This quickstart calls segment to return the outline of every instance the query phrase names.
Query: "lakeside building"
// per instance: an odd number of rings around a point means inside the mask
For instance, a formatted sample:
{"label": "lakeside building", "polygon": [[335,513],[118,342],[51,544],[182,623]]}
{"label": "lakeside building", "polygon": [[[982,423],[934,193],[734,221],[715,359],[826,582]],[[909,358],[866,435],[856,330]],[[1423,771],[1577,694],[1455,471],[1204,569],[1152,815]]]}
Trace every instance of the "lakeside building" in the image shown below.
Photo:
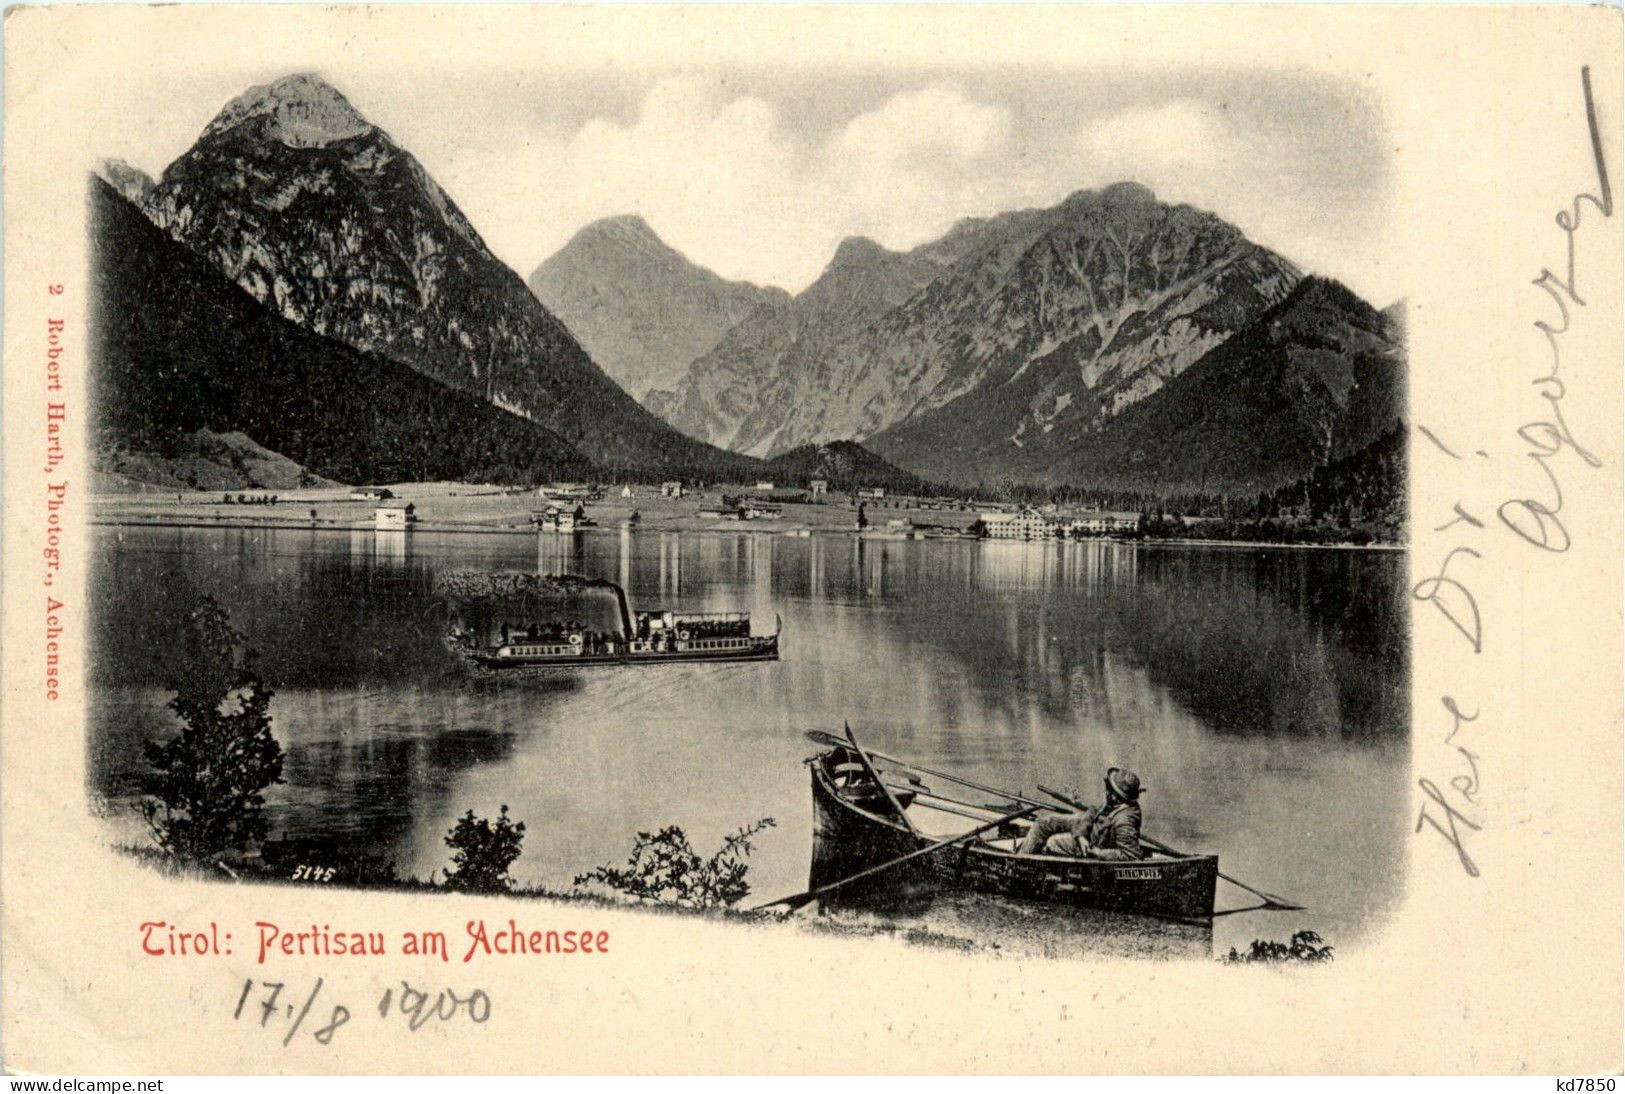
{"label": "lakeside building", "polygon": [[667,498],[682,498],[685,492],[684,485],[681,481],[668,481],[661,484],[661,496]]}
{"label": "lakeside building", "polygon": [[374,515],[375,530],[406,530],[416,521],[415,506],[409,502],[394,502],[376,507]]}
{"label": "lakeside building", "polygon": [[878,487],[861,488],[857,491],[855,496],[859,499],[870,500],[876,500],[883,499],[886,495],[886,491],[884,487]]}
{"label": "lakeside building", "polygon": [[593,526],[595,522],[588,518],[584,506],[578,505],[571,509],[553,505],[543,511],[533,512],[531,516],[532,524],[540,530],[563,532],[573,532],[579,529]]}
{"label": "lakeside building", "polygon": [[555,483],[538,487],[537,495],[555,501],[595,501],[601,499],[602,493],[596,487],[579,483]]}
{"label": "lakeside building", "polygon": [[388,488],[373,486],[361,486],[351,490],[349,494],[350,500],[367,500],[380,501],[392,499],[394,495]]}
{"label": "lakeside building", "polygon": [[937,538],[961,538],[974,535],[974,526],[951,524],[913,519],[909,522],[916,537]]}
{"label": "lakeside building", "polygon": [[828,490],[828,482],[824,479],[812,479],[809,483],[809,494],[811,498],[818,499],[826,497]]}
{"label": "lakeside building", "polygon": [[797,504],[804,503],[809,499],[806,491],[798,489],[775,489],[770,491],[755,491],[745,496],[744,500],[748,502],[756,502],[768,504]]}
{"label": "lakeside building", "polygon": [[705,518],[733,521],[768,520],[782,519],[784,514],[781,506],[756,499],[747,499],[737,503],[732,500],[700,506],[698,515]]}
{"label": "lakeside building", "polygon": [[1133,533],[1139,529],[1139,514],[1119,511],[1086,511],[1073,514],[1064,526],[1065,533],[1073,536],[1116,535]]}
{"label": "lakeside building", "polygon": [[983,537],[997,539],[1021,539],[1026,540],[1052,538],[1058,534],[1059,526],[1054,520],[1032,509],[1023,509],[1015,513],[994,511],[983,512],[980,516]]}

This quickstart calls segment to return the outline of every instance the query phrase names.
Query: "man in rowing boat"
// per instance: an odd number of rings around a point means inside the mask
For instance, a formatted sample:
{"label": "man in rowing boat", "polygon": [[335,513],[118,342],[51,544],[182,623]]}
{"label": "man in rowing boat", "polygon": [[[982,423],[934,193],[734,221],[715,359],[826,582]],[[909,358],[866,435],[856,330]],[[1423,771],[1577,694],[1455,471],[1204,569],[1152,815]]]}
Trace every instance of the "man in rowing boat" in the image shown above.
{"label": "man in rowing boat", "polygon": [[1138,800],[1142,789],[1138,775],[1113,766],[1105,775],[1106,802],[1103,807],[1079,813],[1045,814],[1033,823],[1018,850],[1022,855],[1043,853],[1115,861],[1137,860],[1143,857],[1140,845],[1142,813]]}

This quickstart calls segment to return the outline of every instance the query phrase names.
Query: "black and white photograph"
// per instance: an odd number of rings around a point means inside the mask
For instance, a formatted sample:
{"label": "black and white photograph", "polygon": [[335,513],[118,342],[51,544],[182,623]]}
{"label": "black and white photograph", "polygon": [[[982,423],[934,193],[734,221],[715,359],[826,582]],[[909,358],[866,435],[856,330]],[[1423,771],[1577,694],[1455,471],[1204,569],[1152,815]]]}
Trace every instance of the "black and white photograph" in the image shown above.
{"label": "black and white photograph", "polygon": [[[71,394],[44,393],[51,497],[83,520],[59,548],[84,575],[45,686],[78,704],[82,783],[49,790],[107,865],[148,894],[118,945],[168,979],[210,972],[202,1008],[236,1031],[246,1007],[313,1054],[402,1009],[426,975],[451,994],[433,1036],[455,1039],[521,1005],[478,979],[495,962],[585,978],[681,936],[771,964],[738,1005],[777,989],[837,1003],[836,990],[772,984],[809,960],[909,996],[959,969],[1089,987],[1031,1003],[1084,1029],[1140,982],[1195,983],[1239,1022],[1253,993],[1282,1005],[1315,976],[1379,980],[1427,871],[1467,890],[1505,865],[1481,831],[1540,829],[1538,795],[1504,800],[1517,725],[1436,655],[1419,683],[1418,642],[1434,642],[1476,670],[1512,642],[1499,561],[1577,530],[1619,446],[1581,412],[1582,365],[1505,395],[1558,423],[1520,432],[1438,410],[1441,376],[1473,399],[1472,345],[1441,334],[1487,298],[1441,292],[1436,263],[1470,261],[1419,235],[1418,107],[1399,78],[1294,50],[1171,48],[1174,12],[1145,17],[1153,53],[1103,43],[1022,51],[969,9],[750,13],[783,33],[757,57],[725,10],[512,11],[306,11],[337,37],[248,48],[271,10],[246,8],[216,56],[178,44],[109,73],[78,163],[58,162],[54,188],[83,233],[82,320],[45,328],[73,361]],[[1596,225],[1618,152],[1595,136],[1618,107],[1575,65],[1554,70],[1548,105],[1577,162],[1528,215],[1547,252],[1522,266],[1560,268],[1568,202]],[[1528,318],[1592,324],[1580,278],[1617,303],[1569,225],[1568,281],[1519,290]],[[987,1066],[1073,1072],[1206,1067],[1188,1056],[1096,1055],[1082,1045]],[[1496,466],[1531,500],[1504,503],[1420,476],[1466,476]],[[887,1062],[879,1040],[832,1068],[928,1070],[923,1054]],[[770,1071],[818,1066],[760,1040],[748,1058]],[[693,1042],[694,1067],[732,1071],[727,1048]],[[1618,540],[1587,573],[1617,593]],[[1523,361],[1539,363],[1539,333],[1519,314]],[[713,967],[703,997],[709,1015],[732,983]]]}
{"label": "black and white photograph", "polygon": [[[767,72],[722,69],[444,88],[302,71],[242,89],[191,136],[199,103],[148,118],[151,147],[106,159],[90,183],[95,301],[93,794],[137,856],[280,883],[474,888],[747,912],[817,905],[845,926],[1015,951],[1321,961],[1374,926],[1398,895],[1408,761],[1404,293],[1384,259],[1389,169],[1381,103],[1329,80],[1239,73]],[[411,118],[410,141],[372,118]]]}

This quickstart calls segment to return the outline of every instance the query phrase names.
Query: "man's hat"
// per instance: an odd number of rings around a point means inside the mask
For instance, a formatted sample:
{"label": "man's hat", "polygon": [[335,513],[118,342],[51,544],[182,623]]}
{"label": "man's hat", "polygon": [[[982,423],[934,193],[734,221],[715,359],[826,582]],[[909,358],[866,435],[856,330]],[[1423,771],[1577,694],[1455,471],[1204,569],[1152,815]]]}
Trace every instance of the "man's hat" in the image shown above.
{"label": "man's hat", "polygon": [[1133,772],[1123,769],[1113,767],[1108,769],[1106,776],[1106,781],[1109,787],[1119,796],[1129,801],[1136,801],[1143,790],[1139,777]]}

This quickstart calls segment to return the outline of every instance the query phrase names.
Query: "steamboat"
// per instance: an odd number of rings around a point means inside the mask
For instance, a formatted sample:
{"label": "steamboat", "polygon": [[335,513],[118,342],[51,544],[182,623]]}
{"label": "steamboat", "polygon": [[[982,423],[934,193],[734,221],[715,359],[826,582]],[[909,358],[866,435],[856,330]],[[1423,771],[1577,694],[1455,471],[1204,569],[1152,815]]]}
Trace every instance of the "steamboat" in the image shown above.
{"label": "steamboat", "polygon": [[655,610],[633,612],[623,588],[609,581],[552,576],[546,580],[566,587],[607,589],[615,595],[620,629],[602,632],[574,621],[525,622],[516,626],[503,621],[493,641],[482,643],[460,626],[454,626],[447,642],[483,673],[499,673],[560,667],[608,666],[686,662],[771,661],[778,660],[780,621],[776,614],[773,633],[754,635],[750,613]]}

